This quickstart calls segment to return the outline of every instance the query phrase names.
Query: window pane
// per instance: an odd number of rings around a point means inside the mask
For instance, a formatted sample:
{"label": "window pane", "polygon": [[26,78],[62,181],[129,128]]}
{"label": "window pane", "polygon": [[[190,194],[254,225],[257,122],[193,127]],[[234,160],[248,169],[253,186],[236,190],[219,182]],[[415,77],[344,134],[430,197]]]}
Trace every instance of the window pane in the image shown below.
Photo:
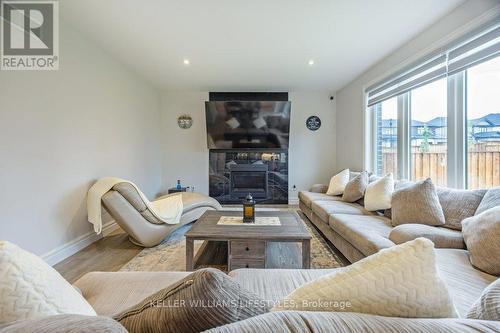
{"label": "window pane", "polygon": [[395,97],[372,106],[375,113],[376,121],[376,170],[378,175],[384,175],[390,172],[392,172],[395,178],[397,175],[397,97]]}
{"label": "window pane", "polygon": [[411,129],[411,180],[421,180],[430,177],[435,185],[445,186],[447,182],[447,86],[446,79],[442,79],[410,91],[411,102],[410,107]]}
{"label": "window pane", "polygon": [[468,188],[487,188],[496,186],[500,186],[500,56],[489,61],[471,68],[467,70],[467,116],[468,124],[467,129],[468,163]]}

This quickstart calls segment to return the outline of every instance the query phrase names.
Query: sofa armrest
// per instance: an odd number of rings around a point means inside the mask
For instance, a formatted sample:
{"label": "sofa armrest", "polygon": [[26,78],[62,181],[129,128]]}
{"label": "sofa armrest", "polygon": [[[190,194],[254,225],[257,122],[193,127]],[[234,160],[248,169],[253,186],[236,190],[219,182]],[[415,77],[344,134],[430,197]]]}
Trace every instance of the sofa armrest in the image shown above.
{"label": "sofa armrest", "polygon": [[320,193],[326,193],[328,189],[328,185],[322,184],[315,184],[313,185],[312,185],[309,191],[311,192]]}
{"label": "sofa armrest", "polygon": [[423,319],[388,317],[357,313],[335,312],[277,311],[264,314],[207,331],[211,333],[231,333],[235,332],[256,333],[272,333],[281,332],[285,333],[300,332],[310,333],[317,332],[324,332],[349,333],[354,331],[359,332],[386,333],[411,332],[419,333],[440,332],[454,333],[473,332],[496,332],[500,327],[500,322],[452,318],[436,319]]}

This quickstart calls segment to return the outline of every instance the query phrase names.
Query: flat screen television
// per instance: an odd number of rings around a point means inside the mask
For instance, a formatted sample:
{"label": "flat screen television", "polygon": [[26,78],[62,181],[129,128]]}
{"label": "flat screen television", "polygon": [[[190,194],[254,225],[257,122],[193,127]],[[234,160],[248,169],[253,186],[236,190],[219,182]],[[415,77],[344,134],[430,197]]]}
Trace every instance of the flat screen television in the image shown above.
{"label": "flat screen television", "polygon": [[210,101],[205,103],[206,110],[207,142],[209,149],[257,149],[261,148],[270,149],[287,149],[289,145],[290,117],[291,105],[289,101]]}

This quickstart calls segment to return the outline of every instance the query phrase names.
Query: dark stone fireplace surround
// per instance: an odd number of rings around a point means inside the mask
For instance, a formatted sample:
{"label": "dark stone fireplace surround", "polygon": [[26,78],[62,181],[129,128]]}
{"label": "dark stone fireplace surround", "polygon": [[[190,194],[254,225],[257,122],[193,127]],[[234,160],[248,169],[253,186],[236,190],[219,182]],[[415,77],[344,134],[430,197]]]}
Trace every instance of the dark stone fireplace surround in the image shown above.
{"label": "dark stone fireplace surround", "polygon": [[[230,204],[241,203],[249,192],[258,203],[277,204],[288,204],[288,150],[276,149],[247,149],[241,150],[225,149],[223,150],[209,150],[209,195],[223,204]],[[245,101],[288,101],[288,92],[266,92],[262,93],[234,92],[209,92],[209,101],[228,101],[232,100]]]}

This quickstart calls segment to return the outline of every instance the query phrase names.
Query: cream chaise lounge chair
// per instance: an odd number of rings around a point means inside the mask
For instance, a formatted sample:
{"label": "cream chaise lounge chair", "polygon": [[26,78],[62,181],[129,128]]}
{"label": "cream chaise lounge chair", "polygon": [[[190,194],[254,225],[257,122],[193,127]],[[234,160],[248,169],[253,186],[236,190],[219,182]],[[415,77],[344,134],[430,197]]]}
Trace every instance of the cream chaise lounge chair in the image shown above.
{"label": "cream chaise lounge chair", "polygon": [[[123,182],[117,184],[102,197],[102,202],[105,208],[123,230],[128,233],[132,242],[140,246],[147,247],[151,247],[159,244],[165,237],[178,228],[186,224],[196,220],[207,210],[216,210],[221,208],[221,205],[213,198],[198,193],[182,192],[183,212],[179,224],[166,224],[156,218],[147,207],[138,192],[130,183]],[[170,195],[166,195],[156,199],[157,201]]]}

